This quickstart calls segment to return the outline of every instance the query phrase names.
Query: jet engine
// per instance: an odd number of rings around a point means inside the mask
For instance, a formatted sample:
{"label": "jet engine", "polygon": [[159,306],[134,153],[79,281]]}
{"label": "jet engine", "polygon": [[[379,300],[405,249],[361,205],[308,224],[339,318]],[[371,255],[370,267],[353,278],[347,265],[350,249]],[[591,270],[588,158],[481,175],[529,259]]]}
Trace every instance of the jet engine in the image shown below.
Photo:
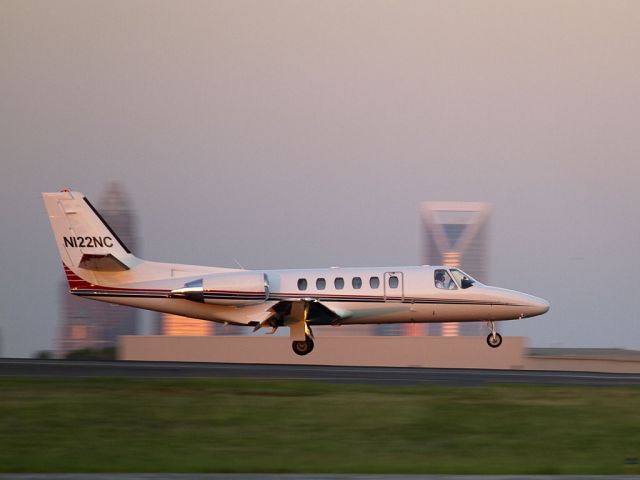
{"label": "jet engine", "polygon": [[250,271],[244,271],[209,275],[186,283],[183,287],[172,291],[170,296],[174,298],[180,298],[203,303],[243,306],[261,303],[269,299],[268,277],[265,273]]}

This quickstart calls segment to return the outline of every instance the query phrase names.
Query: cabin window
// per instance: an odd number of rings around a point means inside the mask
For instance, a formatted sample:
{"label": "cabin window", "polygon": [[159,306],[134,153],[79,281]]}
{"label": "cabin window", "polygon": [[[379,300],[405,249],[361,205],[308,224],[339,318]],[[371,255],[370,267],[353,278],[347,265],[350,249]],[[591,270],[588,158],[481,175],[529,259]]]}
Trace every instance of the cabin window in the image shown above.
{"label": "cabin window", "polygon": [[298,289],[301,290],[306,290],[307,288],[307,280],[304,278],[299,278],[297,282]]}
{"label": "cabin window", "polygon": [[344,288],[344,279],[341,277],[337,277],[336,279],[335,277],[334,284],[335,288],[339,290]]}
{"label": "cabin window", "polygon": [[375,289],[379,288],[380,282],[379,277],[375,276],[371,277],[370,276],[369,283],[370,287],[373,289]]}
{"label": "cabin window", "polygon": [[360,289],[362,286],[362,281],[361,277],[353,277],[352,282],[352,287],[355,289]]}
{"label": "cabin window", "polygon": [[397,276],[393,275],[391,276],[390,276],[388,281],[390,289],[391,288],[398,288],[399,284],[399,280]]}
{"label": "cabin window", "polygon": [[326,280],[323,278],[318,278],[316,281],[316,288],[319,290],[324,290],[326,287]]}
{"label": "cabin window", "polygon": [[434,271],[434,280],[436,288],[442,289],[446,289],[450,290],[457,289],[457,287],[455,283],[452,279],[448,271],[443,269],[439,269]]}

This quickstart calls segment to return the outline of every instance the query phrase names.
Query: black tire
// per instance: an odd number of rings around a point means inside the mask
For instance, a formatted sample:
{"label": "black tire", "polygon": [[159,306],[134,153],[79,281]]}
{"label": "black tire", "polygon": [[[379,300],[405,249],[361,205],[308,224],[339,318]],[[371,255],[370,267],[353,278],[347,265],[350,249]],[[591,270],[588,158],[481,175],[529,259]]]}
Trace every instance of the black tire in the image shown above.
{"label": "black tire", "polygon": [[308,354],[312,351],[314,347],[314,343],[311,338],[307,337],[305,341],[296,341],[292,342],[292,348],[294,352],[298,355],[303,356]]}
{"label": "black tire", "polygon": [[494,339],[492,334],[487,335],[487,344],[492,348],[498,348],[502,343],[502,336],[498,333],[496,333],[495,340]]}

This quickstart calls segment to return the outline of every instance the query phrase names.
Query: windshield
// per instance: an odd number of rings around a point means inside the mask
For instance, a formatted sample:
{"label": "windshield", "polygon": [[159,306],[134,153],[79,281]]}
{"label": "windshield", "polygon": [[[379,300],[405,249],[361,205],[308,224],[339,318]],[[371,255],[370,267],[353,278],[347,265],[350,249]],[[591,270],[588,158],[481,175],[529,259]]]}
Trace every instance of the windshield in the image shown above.
{"label": "windshield", "polygon": [[[450,271],[457,284],[463,288],[467,288],[475,283],[479,283],[474,278],[469,275],[458,269],[451,269]],[[466,280],[465,285],[463,285],[463,280]]]}

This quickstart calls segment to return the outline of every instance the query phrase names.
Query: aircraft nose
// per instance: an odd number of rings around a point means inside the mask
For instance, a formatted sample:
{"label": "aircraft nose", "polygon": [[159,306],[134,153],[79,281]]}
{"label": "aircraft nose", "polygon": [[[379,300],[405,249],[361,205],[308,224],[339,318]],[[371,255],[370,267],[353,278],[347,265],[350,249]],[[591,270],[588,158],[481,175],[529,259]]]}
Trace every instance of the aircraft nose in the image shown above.
{"label": "aircraft nose", "polygon": [[544,314],[549,310],[550,306],[549,302],[541,298],[521,292],[510,290],[493,288],[494,296],[498,300],[492,307],[492,314],[496,320],[505,319],[519,319],[532,317]]}
{"label": "aircraft nose", "polygon": [[539,298],[536,306],[535,307],[537,314],[540,315],[545,313],[549,310],[550,306],[549,302],[543,299]]}
{"label": "aircraft nose", "polygon": [[549,302],[541,298],[532,296],[528,296],[528,300],[527,302],[529,309],[530,314],[526,316],[534,316],[541,315],[545,313],[549,310],[550,306]]}

